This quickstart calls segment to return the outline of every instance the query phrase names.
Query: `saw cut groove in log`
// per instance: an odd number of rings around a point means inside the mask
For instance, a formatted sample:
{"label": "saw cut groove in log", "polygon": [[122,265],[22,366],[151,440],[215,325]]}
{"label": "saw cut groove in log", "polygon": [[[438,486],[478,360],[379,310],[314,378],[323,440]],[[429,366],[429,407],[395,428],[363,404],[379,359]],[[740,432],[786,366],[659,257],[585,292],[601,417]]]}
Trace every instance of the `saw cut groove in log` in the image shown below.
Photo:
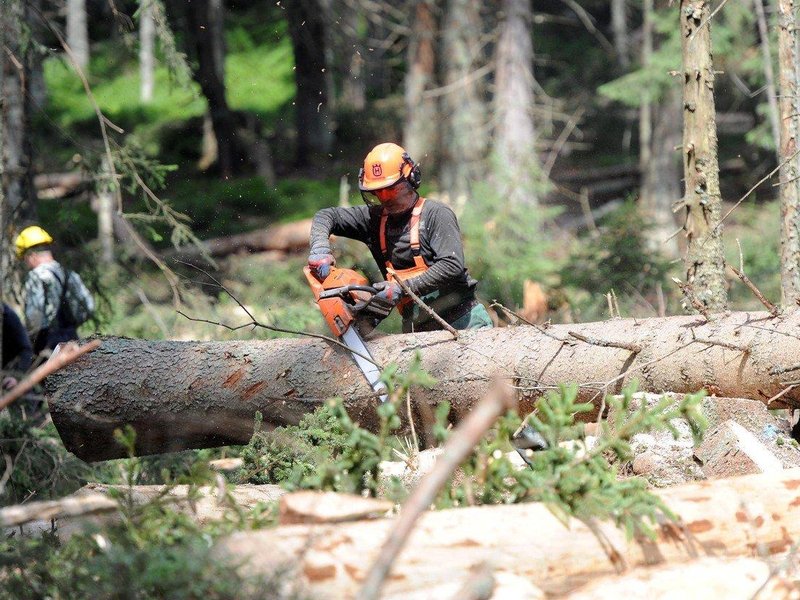
{"label": "saw cut groove in log", "polygon": [[[597,577],[614,575],[616,570],[602,544],[586,525],[573,519],[567,529],[543,503],[463,508],[429,512],[422,516],[407,545],[392,566],[392,574],[382,591],[382,599],[423,599],[430,589],[485,562],[498,571],[525,577],[549,595],[567,594]],[[788,551],[800,534],[800,468],[772,474],[763,474],[689,484],[656,492],[670,509],[682,518],[680,526],[670,522],[658,528],[656,540],[642,539],[626,540],[624,533],[609,522],[596,525],[628,569],[651,565],[674,564],[705,556],[737,556],[780,555]],[[287,526],[264,531],[236,533],[221,542],[218,550],[237,559],[246,559],[251,571],[267,573],[278,564],[295,563],[299,575],[305,575],[312,594],[340,598],[354,597],[393,524],[393,519],[325,526]]]}
{"label": "saw cut groove in log", "polygon": [[[632,379],[638,379],[640,391],[688,393],[704,388],[714,395],[772,401],[770,408],[800,406],[800,387],[785,390],[790,384],[775,369],[796,365],[800,356],[800,312],[774,319],[768,312],[735,313],[708,321],[697,315],[550,326],[547,333],[529,326],[463,331],[455,341],[447,331],[385,336],[367,342],[373,357],[381,364],[397,363],[402,374],[419,352],[422,367],[438,381],[430,390],[413,390],[415,401],[432,406],[447,400],[452,405],[452,420],[457,420],[488,392],[495,375],[515,386],[521,411],[530,411],[537,396],[564,383],[579,383],[579,399],[600,406],[604,393],[616,393]],[[295,423],[333,396],[342,397],[352,418],[368,428],[376,426],[375,395],[347,351],[320,340],[304,338],[246,342],[175,342],[103,338],[103,346],[45,381],[51,415],[68,450],[87,461],[124,457],[124,452],[113,439],[113,430],[130,423],[137,430],[137,454],[149,454],[220,445],[247,443],[252,435],[256,410],[263,414],[265,428]],[[569,339],[569,330],[585,337],[641,348],[636,354],[622,347],[564,343],[554,338]]]}

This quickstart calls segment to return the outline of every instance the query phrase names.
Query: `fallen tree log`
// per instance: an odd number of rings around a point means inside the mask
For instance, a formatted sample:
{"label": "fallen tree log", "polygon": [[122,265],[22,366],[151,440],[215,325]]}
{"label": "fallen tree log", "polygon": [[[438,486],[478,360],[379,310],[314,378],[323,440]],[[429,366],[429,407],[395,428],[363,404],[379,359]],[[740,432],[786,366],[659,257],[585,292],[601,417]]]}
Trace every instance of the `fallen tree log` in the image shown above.
{"label": "fallen tree log", "polygon": [[88,526],[101,527],[121,522],[120,505],[129,504],[135,507],[156,503],[188,516],[200,524],[223,520],[230,512],[233,504],[246,511],[253,510],[257,504],[265,504],[280,499],[286,492],[280,486],[271,484],[263,485],[244,484],[225,489],[224,494],[216,487],[204,486],[190,489],[188,485],[167,486],[161,485],[148,485],[120,486],[90,483],[69,496],[59,500],[29,503],[0,509],[0,527],[16,526],[24,535],[37,535],[52,528],[51,520],[55,520],[59,539],[63,542],[77,532],[84,531]]}
{"label": "fallen tree log", "polygon": [[[767,313],[738,312],[708,322],[700,315],[645,319],[619,319],[603,322],[545,327],[524,326],[461,332],[457,341],[447,332],[384,336],[367,342],[378,364],[397,363],[402,374],[418,353],[422,367],[438,381],[431,389],[414,391],[415,403],[430,406],[449,400],[455,421],[487,393],[492,377],[503,377],[516,388],[521,411],[529,411],[535,398],[565,382],[580,384],[580,397],[599,406],[605,393],[616,393],[632,379],[638,379],[640,390],[655,392],[694,392],[702,388],[717,396],[758,399],[775,408],[800,405],[800,354],[800,313],[774,318]],[[247,442],[253,433],[255,412],[262,412],[265,428],[294,423],[331,397],[342,396],[352,417],[367,427],[374,427],[376,398],[348,352],[323,340],[302,338],[252,342],[174,342],[105,338],[101,347],[45,381],[52,418],[67,448],[86,461],[123,457],[124,452],[113,439],[113,430],[130,423],[137,432],[136,453],[148,454]]]}
{"label": "fallen tree log", "polygon": [[713,557],[709,556],[685,563],[660,566],[634,570],[625,574],[594,580],[583,588],[566,596],[565,600],[618,600],[622,598],[647,598],[651,600],[684,599],[696,597],[699,593],[702,598],[723,598],[727,600],[751,600],[758,598],[776,600],[790,600],[797,597],[798,585],[797,579],[782,573],[771,574],[770,564],[764,559],[745,557]]}
{"label": "fallen tree log", "polygon": [[104,494],[96,493],[91,493],[54,500],[37,502],[31,502],[27,504],[8,506],[0,509],[0,528],[18,526],[36,520],[66,519],[72,517],[82,517],[95,514],[112,512],[118,510],[118,503]]}
{"label": "fallen tree log", "polygon": [[[311,219],[306,219],[295,222],[274,225],[261,229],[240,234],[209,239],[202,242],[203,249],[212,257],[220,257],[241,252],[263,252],[267,251],[294,252],[307,249],[311,224]],[[164,253],[165,257],[178,260],[187,261],[195,260],[201,258],[201,249],[194,246],[188,245],[176,250],[172,250]]]}
{"label": "fallen tree log", "polygon": [[[428,512],[420,519],[407,545],[396,560],[382,590],[381,598],[429,598],[431,590],[486,562],[496,571],[525,577],[549,595],[565,594],[598,577],[642,566],[683,562],[703,556],[768,556],[787,553],[800,534],[800,468],[776,473],[702,482],[656,492],[682,520],[680,526],[668,521],[658,528],[655,540],[643,539],[626,540],[623,532],[607,522],[595,525],[603,541],[585,525],[574,520],[567,529],[543,503],[476,507]],[[311,594],[353,598],[394,524],[392,519],[332,525],[291,525],[263,531],[235,533],[217,546],[222,554],[246,561],[249,571],[269,573],[278,565],[291,564],[310,587]]]}

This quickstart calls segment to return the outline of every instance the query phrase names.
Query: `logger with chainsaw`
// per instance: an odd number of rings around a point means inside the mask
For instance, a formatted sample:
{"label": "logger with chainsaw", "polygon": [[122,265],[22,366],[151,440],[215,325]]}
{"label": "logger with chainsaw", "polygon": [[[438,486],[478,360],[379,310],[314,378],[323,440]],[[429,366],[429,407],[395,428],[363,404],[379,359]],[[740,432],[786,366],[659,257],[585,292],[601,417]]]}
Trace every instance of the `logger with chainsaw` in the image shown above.
{"label": "logger with chainsaw", "polygon": [[476,280],[470,277],[465,262],[459,226],[454,212],[442,203],[421,197],[417,191],[421,182],[420,167],[401,146],[393,143],[383,143],[374,147],[367,155],[358,176],[359,189],[366,206],[325,208],[317,212],[312,222],[308,263],[311,273],[320,281],[324,281],[335,262],[328,236],[335,235],[362,241],[369,248],[385,279],[372,285],[378,291],[371,303],[399,308],[404,332],[437,330],[442,327],[406,295],[397,280],[401,280],[437,314],[456,329],[466,329],[492,327],[492,322],[485,308],[475,297]]}

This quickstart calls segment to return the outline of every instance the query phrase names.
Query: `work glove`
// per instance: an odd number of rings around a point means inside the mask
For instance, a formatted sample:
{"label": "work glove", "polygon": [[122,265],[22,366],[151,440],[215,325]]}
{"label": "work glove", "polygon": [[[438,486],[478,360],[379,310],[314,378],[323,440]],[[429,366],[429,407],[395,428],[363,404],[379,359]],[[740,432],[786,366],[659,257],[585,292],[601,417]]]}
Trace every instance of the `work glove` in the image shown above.
{"label": "work glove", "polygon": [[379,292],[372,297],[370,304],[370,308],[372,312],[381,313],[383,317],[388,315],[391,311],[400,301],[403,293],[400,285],[394,282],[385,281],[377,282],[372,285]]}
{"label": "work glove", "polygon": [[380,291],[374,296],[374,301],[380,301],[395,306],[399,303],[403,294],[403,290],[397,282],[383,281],[373,283],[372,287]]}
{"label": "work glove", "polygon": [[335,260],[334,256],[328,253],[322,254],[311,254],[308,258],[308,265],[313,276],[321,282],[329,275],[331,266],[335,265]]}

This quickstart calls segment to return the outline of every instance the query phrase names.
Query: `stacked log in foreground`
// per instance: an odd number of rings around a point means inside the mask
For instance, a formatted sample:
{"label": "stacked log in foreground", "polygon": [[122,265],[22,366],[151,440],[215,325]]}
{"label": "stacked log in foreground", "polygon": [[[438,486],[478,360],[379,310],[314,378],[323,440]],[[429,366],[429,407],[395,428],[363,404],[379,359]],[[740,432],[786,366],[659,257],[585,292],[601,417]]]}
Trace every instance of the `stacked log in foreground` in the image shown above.
{"label": "stacked log in foreground", "polygon": [[[518,388],[521,411],[530,410],[534,398],[562,383],[579,382],[581,399],[599,404],[604,393],[613,393],[634,378],[640,380],[639,389],[654,392],[693,392],[705,387],[713,395],[767,400],[780,395],[770,408],[788,407],[800,401],[800,387],[788,385],[800,375],[800,313],[774,319],[767,313],[738,312],[708,322],[700,316],[618,320],[544,328],[525,326],[463,332],[456,341],[446,332],[386,336],[367,343],[379,364],[397,363],[402,373],[418,353],[423,368],[437,379],[435,387],[414,392],[415,402],[433,405],[446,400],[451,403],[455,420],[487,393],[492,377],[500,376]],[[129,423],[136,427],[138,455],[247,442],[252,434],[256,410],[263,414],[266,427],[295,423],[330,397],[342,396],[351,415],[367,427],[374,426],[376,398],[348,352],[326,341],[308,338],[250,342],[151,342],[107,337],[101,348],[48,379],[48,398],[53,419],[67,448],[85,460],[101,460],[125,455],[113,439],[113,430]]]}
{"label": "stacked log in foreground", "polygon": [[[543,504],[531,504],[455,509],[425,513],[392,569],[381,598],[429,598],[432,590],[451,583],[454,592],[469,573],[487,562],[496,572],[520,576],[552,595],[569,593],[595,578],[611,575],[621,569],[685,561],[700,557],[770,556],[787,552],[800,534],[800,468],[775,474],[750,476],[685,485],[658,492],[667,505],[682,518],[682,526],[662,525],[654,542],[647,539],[628,541],[620,530],[608,523],[598,526],[606,540],[605,549],[596,535],[580,522],[571,522],[568,530]],[[250,571],[268,573],[280,565],[293,564],[316,597],[353,598],[393,525],[392,519],[332,525],[292,525],[259,532],[243,532],[232,535],[219,546],[220,552],[238,559],[247,558]]]}

